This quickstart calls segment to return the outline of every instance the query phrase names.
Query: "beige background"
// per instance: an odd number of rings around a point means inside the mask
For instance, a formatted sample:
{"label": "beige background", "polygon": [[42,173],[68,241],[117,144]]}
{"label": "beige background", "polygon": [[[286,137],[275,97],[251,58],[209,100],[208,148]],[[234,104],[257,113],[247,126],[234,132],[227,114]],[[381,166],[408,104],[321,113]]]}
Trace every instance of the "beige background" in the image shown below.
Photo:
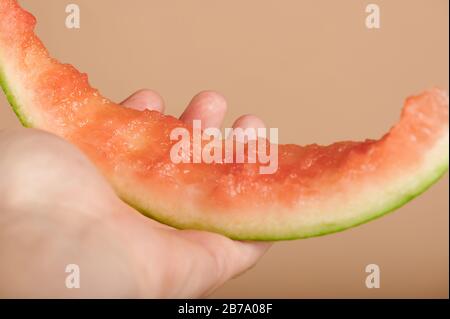
{"label": "beige background", "polygon": [[[448,89],[448,0],[420,0],[373,1],[381,6],[381,30],[365,29],[365,7],[370,1],[266,0],[94,0],[22,0],[22,4],[39,18],[38,31],[51,52],[61,60],[72,63],[90,74],[91,83],[112,99],[121,100],[134,90],[145,87],[157,90],[164,96],[169,113],[179,114],[193,95],[202,89],[216,89],[229,99],[229,111],[226,126],[241,113],[256,113],[266,120],[269,126],[280,128],[281,143],[329,143],[335,140],[373,138],[379,137],[398,118],[403,99],[408,95],[434,85]],[[449,181],[447,175],[425,194],[391,215],[348,231],[324,237],[276,244],[255,268],[221,288],[212,296],[222,297],[448,297],[449,273]],[[81,30],[65,29],[65,5],[74,2],[81,6]],[[365,288],[365,265],[376,262],[381,268],[381,289]],[[0,128],[18,127],[18,122],[1,94],[0,99]]]}

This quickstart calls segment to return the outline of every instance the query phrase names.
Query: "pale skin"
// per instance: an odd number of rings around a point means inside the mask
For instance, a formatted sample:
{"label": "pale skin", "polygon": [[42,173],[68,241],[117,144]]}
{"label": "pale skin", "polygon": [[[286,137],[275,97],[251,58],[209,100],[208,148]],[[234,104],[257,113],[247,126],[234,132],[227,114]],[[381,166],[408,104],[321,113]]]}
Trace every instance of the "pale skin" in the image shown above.
{"label": "pale skin", "polygon": [[[252,267],[268,248],[270,244],[234,241],[218,234],[191,230],[177,230],[145,217],[123,202],[117,197],[110,186],[83,154],[70,144],[53,135],[32,129],[0,130],[0,297],[67,297],[158,298],[199,297],[206,296],[227,281]],[[204,91],[194,97],[180,118],[183,122],[190,123],[195,119],[201,120],[204,127],[221,127],[227,107],[225,99],[219,94],[211,91]],[[164,102],[158,94],[150,90],[140,90],[121,103],[125,106],[139,110],[148,109],[164,112]],[[78,264],[80,272],[80,289],[67,289],[66,278],[73,273],[64,271],[69,264]],[[234,127],[265,127],[264,122],[255,116],[245,115],[235,121]]]}

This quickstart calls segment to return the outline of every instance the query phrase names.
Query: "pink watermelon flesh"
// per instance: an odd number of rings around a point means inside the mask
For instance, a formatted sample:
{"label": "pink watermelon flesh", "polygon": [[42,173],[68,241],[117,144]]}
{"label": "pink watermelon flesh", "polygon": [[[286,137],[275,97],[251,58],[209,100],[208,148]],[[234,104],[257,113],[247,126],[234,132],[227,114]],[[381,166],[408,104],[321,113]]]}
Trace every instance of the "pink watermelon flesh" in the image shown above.
{"label": "pink watermelon flesh", "polygon": [[382,139],[359,142],[339,142],[328,146],[310,145],[279,145],[278,172],[270,175],[259,175],[259,164],[175,164],[169,159],[170,148],[176,142],[169,139],[170,130],[177,127],[190,128],[175,118],[151,111],[137,111],[125,108],[110,101],[89,85],[87,75],[79,72],[73,66],[60,63],[52,58],[34,32],[35,18],[23,9],[13,0],[0,0],[0,76],[1,84],[15,112],[25,126],[42,129],[60,136],[78,146],[102,172],[122,199],[143,213],[157,220],[182,229],[198,229],[218,232],[235,239],[274,240],[302,238],[336,232],[378,217],[402,205],[425,190],[448,169],[448,95],[441,90],[433,89],[407,99],[399,121]]}

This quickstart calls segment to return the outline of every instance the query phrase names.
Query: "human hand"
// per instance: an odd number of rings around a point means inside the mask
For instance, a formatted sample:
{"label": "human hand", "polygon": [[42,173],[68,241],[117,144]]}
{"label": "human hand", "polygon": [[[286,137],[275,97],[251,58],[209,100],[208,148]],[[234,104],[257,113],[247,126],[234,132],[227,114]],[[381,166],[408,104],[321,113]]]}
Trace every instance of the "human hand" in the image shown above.
{"label": "human hand", "polygon": [[[158,298],[197,297],[207,295],[228,280],[250,268],[268,248],[269,244],[233,241],[219,234],[190,230],[177,230],[145,217],[120,200],[109,185],[96,169],[78,149],[57,137],[41,131],[30,129],[0,131],[0,297],[129,297]],[[220,127],[226,111],[226,102],[219,94],[212,92],[202,92],[193,99],[180,119],[188,123],[195,119],[201,120],[204,127]],[[146,108],[164,112],[163,100],[153,91],[143,90],[135,93],[122,103],[126,107],[142,110]],[[65,270],[68,264],[77,264],[80,270],[80,289],[68,289],[65,284],[68,274]],[[235,121],[234,127],[264,127],[264,123],[258,118],[246,115]]]}

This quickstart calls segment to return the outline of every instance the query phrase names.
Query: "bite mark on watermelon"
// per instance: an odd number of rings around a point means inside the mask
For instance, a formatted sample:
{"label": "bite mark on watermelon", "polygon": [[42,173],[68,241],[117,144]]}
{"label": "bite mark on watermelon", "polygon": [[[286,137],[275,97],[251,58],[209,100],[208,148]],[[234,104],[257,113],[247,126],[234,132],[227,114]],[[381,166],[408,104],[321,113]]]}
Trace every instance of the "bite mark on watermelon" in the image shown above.
{"label": "bite mark on watermelon", "polygon": [[137,111],[125,108],[110,101],[89,85],[87,76],[69,65],[60,63],[51,57],[34,32],[35,18],[19,6],[15,0],[0,0],[0,83],[17,115],[25,126],[37,128],[56,134],[78,146],[102,172],[122,199],[143,213],[157,220],[182,229],[198,229],[218,232],[235,239],[262,240],[279,240],[312,237],[339,231],[374,219],[401,206],[427,189],[447,171],[449,147],[448,134],[448,94],[442,90],[432,89],[407,99],[399,121],[387,134],[377,141],[341,142],[326,146],[312,145],[279,145],[278,172],[271,175],[258,174],[258,164],[175,164],[170,161],[170,149],[175,143],[169,139],[171,129],[179,127],[191,128],[174,118],[152,111]]}

